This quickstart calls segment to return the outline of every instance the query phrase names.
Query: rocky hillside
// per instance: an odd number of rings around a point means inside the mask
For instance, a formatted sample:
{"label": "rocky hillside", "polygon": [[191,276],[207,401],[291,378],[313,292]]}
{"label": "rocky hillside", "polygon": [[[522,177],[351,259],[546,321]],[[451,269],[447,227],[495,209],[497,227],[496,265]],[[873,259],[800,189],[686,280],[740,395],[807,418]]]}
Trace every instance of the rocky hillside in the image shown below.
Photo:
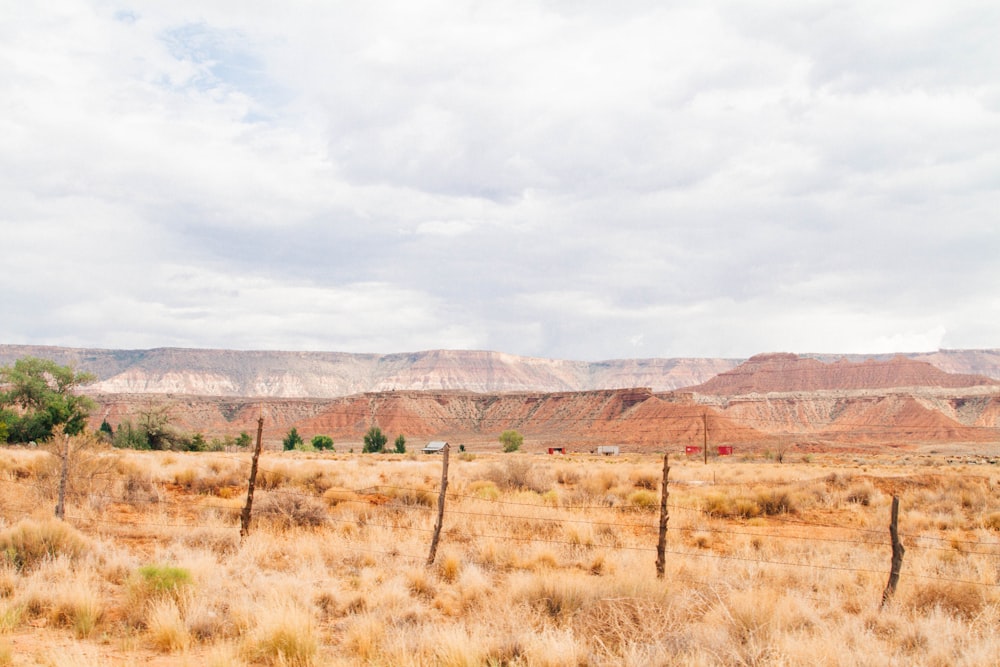
{"label": "rocky hillside", "polygon": [[692,392],[717,395],[742,395],[755,393],[788,392],[792,391],[805,392],[837,390],[879,390],[907,387],[933,387],[950,388],[988,386],[1000,386],[1000,381],[979,375],[948,373],[927,362],[896,356],[888,360],[872,359],[856,362],[843,359],[828,363],[791,354],[760,354],[731,370],[726,371],[706,382],[690,388]]}
{"label": "rocky hillside", "polygon": [[947,373],[925,361],[898,356],[888,359],[838,360],[827,363],[790,354],[759,354],[737,367],[689,389],[700,403],[714,408],[733,421],[767,433],[842,442],[908,444],[930,442],[991,442],[1000,435],[1000,381],[980,375]]}
{"label": "rocky hillside", "polygon": [[320,352],[244,351],[161,348],[150,350],[108,350],[29,346],[0,345],[0,365],[6,365],[25,355],[42,357],[95,374],[99,380],[90,390],[102,393],[162,393],[218,396],[330,398],[368,392],[407,390],[460,390],[488,393],[518,391],[577,391],[648,386],[659,392],[702,382],[721,372],[734,367],[740,360],[714,359],[631,359],[595,362],[552,360],[481,351],[432,351],[387,355]]}
{"label": "rocky hillside", "polygon": [[[26,355],[48,358],[96,375],[100,381],[90,389],[102,393],[183,394],[217,396],[330,398],[368,392],[407,390],[461,390],[485,393],[508,392],[558,392],[639,387],[650,387],[655,393],[704,384],[718,374],[735,369],[742,360],[710,358],[650,359],[624,359],[596,362],[584,362],[533,358],[486,351],[432,351],[387,355],[326,352],[241,351],[164,348],[148,350],[108,350],[39,346],[0,345],[0,365],[7,365]],[[909,359],[926,362],[947,373],[978,374],[1000,380],[1000,350],[971,350],[904,355]],[[880,364],[893,362],[891,356],[857,356],[809,355],[809,363],[868,363],[873,376]]]}
{"label": "rocky hillside", "polygon": [[356,447],[371,424],[376,423],[391,437],[404,433],[413,448],[436,438],[482,446],[496,446],[498,434],[513,427],[525,435],[528,449],[552,443],[584,451],[606,443],[619,444],[632,451],[701,443],[704,423],[708,421],[713,443],[758,442],[764,435],[684,397],[654,394],[649,388],[576,392],[479,394],[467,392],[384,392],[329,399],[229,399],[217,397],[110,395],[97,396],[102,409],[92,417],[97,425],[103,418],[116,425],[153,406],[168,406],[173,423],[182,430],[202,432],[210,436],[254,433],[259,415],[264,417],[268,444],[275,449],[292,425],[307,439],[317,434],[331,435],[337,443],[352,443]]}
{"label": "rocky hillside", "polygon": [[222,437],[255,432],[258,415],[265,416],[265,440],[275,448],[293,425],[307,438],[324,433],[347,447],[358,446],[366,429],[375,422],[393,437],[403,433],[414,447],[434,438],[495,448],[499,432],[513,427],[525,434],[529,449],[555,444],[580,450],[610,443],[635,451],[699,445],[707,438],[711,445],[732,444],[742,447],[842,448],[869,444],[903,446],[927,443],[970,443],[993,448],[1000,439],[1000,382],[980,374],[947,372],[930,362],[947,360],[952,368],[990,367],[998,352],[941,352],[930,355],[863,358],[760,354],[738,365],[734,359],[622,360],[594,363],[536,359],[489,352],[428,352],[394,355],[186,350],[113,351],[0,346],[0,364],[28,355],[45,357],[95,373],[101,381],[87,389],[101,405],[92,416],[95,428],[105,418],[115,427],[151,409],[168,408],[177,429]]}

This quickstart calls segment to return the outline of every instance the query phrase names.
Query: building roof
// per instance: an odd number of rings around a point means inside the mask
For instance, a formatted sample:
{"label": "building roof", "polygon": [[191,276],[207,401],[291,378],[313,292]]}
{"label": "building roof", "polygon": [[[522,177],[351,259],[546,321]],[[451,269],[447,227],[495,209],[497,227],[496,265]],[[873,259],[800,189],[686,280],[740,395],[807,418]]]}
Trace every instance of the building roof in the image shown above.
{"label": "building roof", "polygon": [[424,447],[422,451],[427,452],[435,452],[442,451],[448,443],[444,441],[431,441]]}

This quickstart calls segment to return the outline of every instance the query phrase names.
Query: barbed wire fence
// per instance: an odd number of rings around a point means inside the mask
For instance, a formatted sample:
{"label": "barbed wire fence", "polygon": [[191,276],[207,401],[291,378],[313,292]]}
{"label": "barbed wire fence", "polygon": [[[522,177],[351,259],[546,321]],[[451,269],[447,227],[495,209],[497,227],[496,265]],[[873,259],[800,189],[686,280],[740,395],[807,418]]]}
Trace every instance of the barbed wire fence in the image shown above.
{"label": "barbed wire fence", "polygon": [[[360,525],[429,540],[429,555],[423,556],[400,551],[401,539],[389,550],[373,548],[363,541],[339,544],[344,551],[434,565],[439,541],[455,549],[489,540],[590,550],[603,550],[647,554],[657,578],[664,578],[667,558],[746,563],[765,568],[794,568],[885,576],[889,579],[881,594],[881,607],[891,600],[901,578],[998,589],[997,574],[1000,569],[1000,542],[899,532],[900,496],[892,494],[891,516],[877,518],[886,522],[887,529],[866,528],[829,521],[809,521],[788,513],[769,515],[765,526],[715,524],[713,510],[670,500],[669,455],[664,454],[659,504],[556,503],[548,504],[478,494],[448,491],[448,447],[441,458],[441,482],[436,501],[427,489],[386,483],[352,489],[335,504],[358,508],[354,516],[325,512],[317,525]],[[99,532],[133,529],[150,532],[166,529],[185,531],[204,526],[204,511],[215,512],[227,527],[238,523],[240,539],[249,536],[252,524],[251,502],[259,473],[277,477],[277,470],[258,465],[259,450],[248,460],[241,454],[223,457],[251,467],[245,488],[247,501],[241,509],[217,496],[196,494],[199,502],[166,497],[151,490],[145,495],[127,487],[98,486],[73,482],[81,475],[113,476],[111,466],[79,465],[78,471],[69,468],[71,459],[68,442],[60,459],[57,516],[83,530]],[[697,531],[725,537],[776,542],[826,543],[871,549],[885,548],[886,568],[770,557],[687,548],[676,537],[672,546],[668,534],[682,534],[691,528],[668,530],[670,513],[689,512],[698,522]],[[4,497],[22,499],[25,506],[9,505],[1,509],[10,521],[38,515],[39,500],[53,498],[53,470],[46,477],[33,479],[26,471],[8,471],[0,480],[0,487],[9,487]],[[946,552],[981,564],[973,568],[984,573],[979,580],[903,568],[904,551]],[[299,488],[283,488],[271,479],[266,493],[304,503],[323,504],[323,494]],[[104,507],[120,504],[134,506],[155,505],[164,518],[152,519],[144,512],[117,514],[85,511],[85,501]],[[584,529],[590,537],[565,538],[566,528]],[[503,526],[515,522],[528,527],[525,531],[503,530]],[[799,481],[803,486],[820,479]],[[67,496],[67,488],[77,490]]]}

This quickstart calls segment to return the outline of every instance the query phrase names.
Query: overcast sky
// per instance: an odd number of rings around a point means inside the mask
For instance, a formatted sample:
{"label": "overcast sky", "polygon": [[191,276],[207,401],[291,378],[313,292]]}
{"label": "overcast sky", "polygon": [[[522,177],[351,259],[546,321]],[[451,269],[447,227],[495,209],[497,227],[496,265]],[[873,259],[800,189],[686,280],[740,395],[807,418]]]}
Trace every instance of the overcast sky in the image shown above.
{"label": "overcast sky", "polygon": [[974,0],[726,2],[448,1],[295,2],[0,0],[0,342],[111,348],[194,347],[391,353],[435,349],[486,349],[531,356],[585,360],[637,357],[745,357],[762,351],[872,353],[1000,346],[1000,4]]}

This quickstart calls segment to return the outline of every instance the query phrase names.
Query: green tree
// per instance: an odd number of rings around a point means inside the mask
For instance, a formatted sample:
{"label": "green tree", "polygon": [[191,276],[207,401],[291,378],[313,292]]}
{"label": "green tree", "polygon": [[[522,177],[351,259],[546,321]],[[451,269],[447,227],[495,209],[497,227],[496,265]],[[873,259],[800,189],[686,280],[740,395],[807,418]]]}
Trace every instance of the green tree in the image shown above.
{"label": "green tree", "polygon": [[330,436],[324,435],[317,435],[312,438],[311,443],[314,449],[319,450],[325,450],[334,451],[334,441]]}
{"label": "green tree", "polygon": [[155,404],[150,403],[138,415],[136,427],[139,432],[144,435],[148,445],[145,449],[160,450],[166,450],[177,449],[183,439],[171,425],[170,405],[164,404]]}
{"label": "green tree", "polygon": [[128,449],[147,450],[151,448],[149,440],[146,433],[141,427],[134,425],[131,421],[126,419],[119,423],[118,427],[114,434],[112,443],[115,448]]}
{"label": "green tree", "polygon": [[298,433],[296,428],[292,427],[292,428],[283,440],[283,448],[286,452],[302,446],[304,441]]}
{"label": "green tree", "polygon": [[0,420],[8,426],[8,439],[14,442],[45,441],[51,436],[54,427],[62,425],[64,433],[75,436],[85,429],[87,417],[96,404],[88,397],[76,394],[76,389],[80,386],[94,381],[96,377],[87,373],[77,373],[71,367],[58,365],[54,361],[30,357],[25,357],[16,361],[13,366],[0,368]]}
{"label": "green tree", "polygon": [[499,437],[499,440],[502,445],[504,453],[508,453],[518,451],[523,443],[523,436],[517,430],[504,430]]}
{"label": "green tree", "polygon": [[406,440],[403,434],[401,434],[394,440],[394,448],[395,452],[401,454],[406,453]]}
{"label": "green tree", "polygon": [[251,444],[251,437],[246,431],[242,431],[235,441],[235,445],[242,448],[247,447]]}
{"label": "green tree", "polygon": [[379,453],[384,451],[385,444],[387,443],[387,438],[378,426],[373,425],[364,436],[364,445],[362,451],[364,453]]}
{"label": "green tree", "polygon": [[108,440],[112,439],[114,435],[113,427],[108,423],[107,419],[103,419],[101,424],[99,428],[99,432],[105,436]]}
{"label": "green tree", "polygon": [[197,452],[208,451],[209,448],[203,434],[199,433],[195,433],[190,439],[187,450]]}

